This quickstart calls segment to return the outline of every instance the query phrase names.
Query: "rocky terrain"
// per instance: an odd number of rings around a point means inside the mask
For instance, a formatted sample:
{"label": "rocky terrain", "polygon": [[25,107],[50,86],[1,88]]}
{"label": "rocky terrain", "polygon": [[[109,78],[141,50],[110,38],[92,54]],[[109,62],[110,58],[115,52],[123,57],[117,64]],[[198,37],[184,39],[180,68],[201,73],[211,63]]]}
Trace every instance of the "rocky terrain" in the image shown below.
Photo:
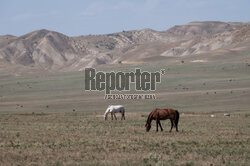
{"label": "rocky terrain", "polygon": [[193,22],[179,26],[175,26],[165,31],[156,31],[149,29],[126,31],[103,35],[94,35],[70,37],[60,33],[43,29],[26,34],[18,37],[10,35],[0,36],[0,67],[13,66],[17,65],[25,68],[30,67],[38,69],[54,71],[77,71],[84,70],[85,67],[92,67],[104,64],[112,64],[146,63],[155,61],[166,60],[170,57],[181,57],[205,54],[208,56],[223,54],[233,51],[246,51],[250,50],[250,23],[218,22],[209,21],[211,22]]}

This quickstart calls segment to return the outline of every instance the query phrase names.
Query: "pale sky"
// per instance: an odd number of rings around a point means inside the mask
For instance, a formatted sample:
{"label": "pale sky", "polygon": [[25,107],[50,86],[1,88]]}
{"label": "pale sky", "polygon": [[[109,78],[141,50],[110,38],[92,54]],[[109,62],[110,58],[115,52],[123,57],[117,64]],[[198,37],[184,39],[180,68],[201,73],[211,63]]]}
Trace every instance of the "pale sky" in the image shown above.
{"label": "pale sky", "polygon": [[238,22],[250,22],[250,0],[39,0],[0,0],[0,35],[12,34],[13,35],[19,36],[35,30],[44,29],[57,31],[70,36],[86,35],[91,34],[104,34],[123,31],[124,30],[131,30],[149,28],[160,31],[165,30],[175,25],[181,25],[193,21],[215,21]]}

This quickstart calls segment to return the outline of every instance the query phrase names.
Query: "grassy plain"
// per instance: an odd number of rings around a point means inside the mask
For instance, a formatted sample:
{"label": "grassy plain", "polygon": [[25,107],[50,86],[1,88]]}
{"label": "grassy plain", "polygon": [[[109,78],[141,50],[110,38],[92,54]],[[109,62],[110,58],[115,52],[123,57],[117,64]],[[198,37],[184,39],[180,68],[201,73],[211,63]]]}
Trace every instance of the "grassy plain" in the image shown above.
{"label": "grassy plain", "polygon": [[249,165],[249,148],[250,144],[249,113],[241,112],[231,114],[231,117],[224,117],[218,113],[216,118],[212,118],[207,114],[182,114],[179,125],[180,131],[169,133],[168,131],[170,127],[169,121],[162,121],[164,131],[156,133],[154,122],[150,132],[146,133],[144,128],[145,122],[145,113],[127,113],[127,121],[104,121],[102,116],[85,113],[22,114],[5,114],[0,117],[1,124],[0,157],[0,161],[1,165],[172,165]]}
{"label": "grassy plain", "polygon": [[[152,71],[165,69],[166,74],[162,76],[162,83],[157,85],[157,91],[153,92],[156,96],[157,100],[103,100],[104,92],[84,92],[84,72],[50,73],[21,74],[17,71],[0,69],[0,165],[156,165],[249,165],[250,126],[249,122],[250,106],[250,67],[248,63],[250,59],[249,53],[240,55],[211,57],[203,55],[183,58],[170,58],[164,63],[150,63],[146,65],[120,64],[100,67],[96,70],[108,71],[113,70],[132,71],[135,67],[139,67],[143,70]],[[177,109],[181,112],[180,125],[180,133],[168,132],[170,126],[169,121],[163,122],[164,132],[155,133],[155,123],[150,132],[146,134],[144,126],[147,114],[155,107],[169,107]],[[126,108],[126,121],[104,121],[102,115],[108,104],[123,104]],[[230,113],[231,117],[224,117],[222,113]],[[210,114],[215,114],[216,118],[211,118]]]}

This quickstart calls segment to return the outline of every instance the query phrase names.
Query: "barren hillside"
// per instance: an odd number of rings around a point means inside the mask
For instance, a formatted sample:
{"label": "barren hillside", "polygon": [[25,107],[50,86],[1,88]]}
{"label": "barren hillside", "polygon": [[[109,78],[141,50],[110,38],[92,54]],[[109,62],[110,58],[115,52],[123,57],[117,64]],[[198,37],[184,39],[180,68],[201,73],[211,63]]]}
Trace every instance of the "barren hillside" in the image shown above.
{"label": "barren hillside", "polygon": [[159,32],[149,29],[130,31],[126,31],[104,35],[94,35],[70,37],[54,31],[42,30],[35,31],[19,37],[8,35],[0,36],[0,60],[4,67],[9,64],[46,70],[61,71],[69,71],[82,70],[86,67],[93,67],[101,64],[120,63],[146,63],[159,60],[164,60],[168,57],[174,57],[189,56],[207,53],[211,54],[220,52],[225,53],[233,50],[241,51],[250,50],[249,46],[250,42],[250,23],[236,23],[214,22],[193,22],[179,26],[174,26],[168,30]]}

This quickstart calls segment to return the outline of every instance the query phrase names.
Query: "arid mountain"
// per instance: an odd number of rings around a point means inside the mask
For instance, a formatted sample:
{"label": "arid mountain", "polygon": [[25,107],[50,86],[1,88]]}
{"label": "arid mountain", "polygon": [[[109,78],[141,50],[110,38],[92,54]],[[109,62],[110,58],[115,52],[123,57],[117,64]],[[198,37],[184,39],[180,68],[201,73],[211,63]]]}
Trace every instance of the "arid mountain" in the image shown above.
{"label": "arid mountain", "polygon": [[8,35],[0,36],[0,60],[1,64],[15,64],[28,67],[39,68],[44,70],[63,71],[67,71],[82,70],[86,67],[93,67],[101,64],[122,63],[142,63],[152,61],[163,60],[168,57],[176,57],[189,56],[214,52],[229,52],[233,50],[243,51],[250,50],[250,23],[240,23],[208,22],[192,22],[181,26],[175,26],[165,31],[158,32],[150,29],[146,29],[133,31],[126,31],[104,35],[91,35],[85,36],[69,37],[57,32],[45,30],[38,30],[19,37]]}

